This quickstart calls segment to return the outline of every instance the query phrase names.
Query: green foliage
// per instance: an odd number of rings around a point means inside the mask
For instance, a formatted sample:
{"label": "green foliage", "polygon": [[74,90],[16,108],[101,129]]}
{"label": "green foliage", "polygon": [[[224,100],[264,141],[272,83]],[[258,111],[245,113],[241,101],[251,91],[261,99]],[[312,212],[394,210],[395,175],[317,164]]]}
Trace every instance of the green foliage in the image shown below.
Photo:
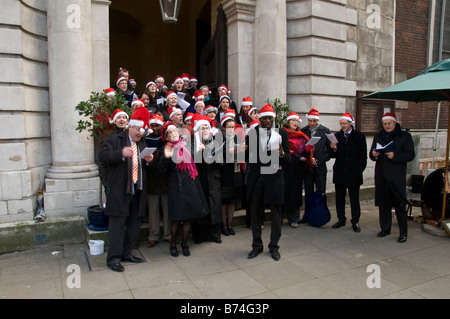
{"label": "green foliage", "polygon": [[280,101],[280,99],[276,98],[274,99],[276,100],[271,100],[267,99],[266,102],[271,104],[276,114],[275,123],[276,127],[282,127],[282,126],[289,114],[291,110],[289,105]]}
{"label": "green foliage", "polygon": [[130,115],[130,109],[127,105],[126,99],[119,93],[115,92],[114,96],[110,98],[103,92],[91,92],[90,98],[86,101],[82,101],[74,108],[82,118],[79,121],[76,130],[80,132],[84,131],[88,131],[92,137],[100,142],[113,131],[114,125],[109,123],[109,117],[116,109],[120,109]]}

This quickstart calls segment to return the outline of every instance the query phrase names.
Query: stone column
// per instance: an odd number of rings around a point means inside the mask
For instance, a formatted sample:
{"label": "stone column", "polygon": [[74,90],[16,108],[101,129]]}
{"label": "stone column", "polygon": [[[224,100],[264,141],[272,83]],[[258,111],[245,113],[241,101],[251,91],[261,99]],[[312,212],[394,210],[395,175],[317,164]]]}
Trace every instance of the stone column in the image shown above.
{"label": "stone column", "polygon": [[98,203],[98,192],[91,191],[99,188],[97,166],[94,161],[94,150],[93,139],[88,137],[88,133],[80,133],[75,130],[79,117],[78,113],[73,109],[80,101],[88,99],[93,88],[92,59],[92,29],[91,0],[47,0],[48,58],[50,109],[52,156],[52,165],[47,172],[46,191],[44,199],[47,215],[71,215],[85,212],[86,206],[93,203]]}
{"label": "stone column", "polygon": [[112,2],[105,0],[92,0],[92,55],[92,91],[102,91],[110,86],[110,71],[109,42],[109,6]]}
{"label": "stone column", "polygon": [[255,77],[254,81],[255,85],[255,95],[254,104],[259,107],[263,106],[267,99],[271,99],[279,98],[282,102],[286,102],[287,64],[287,36],[286,13],[286,0],[260,0],[256,1],[255,20]]}
{"label": "stone column", "polygon": [[254,28],[256,0],[224,0],[223,6],[227,19],[228,45],[228,85],[233,93],[233,99],[239,108],[243,98],[247,96],[251,96],[254,102],[255,96],[255,79],[254,46]]}

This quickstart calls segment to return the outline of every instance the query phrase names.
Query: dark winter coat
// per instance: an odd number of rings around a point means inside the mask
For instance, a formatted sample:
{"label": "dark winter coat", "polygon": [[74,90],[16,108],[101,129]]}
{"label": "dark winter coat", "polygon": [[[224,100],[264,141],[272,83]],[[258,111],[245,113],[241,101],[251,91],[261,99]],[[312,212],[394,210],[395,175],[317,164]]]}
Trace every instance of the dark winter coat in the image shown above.
{"label": "dark winter coat", "polygon": [[[255,129],[250,131],[246,138],[246,145],[248,148],[246,152],[247,172],[247,200],[250,202],[253,195],[253,190],[259,177],[263,178],[264,184],[264,198],[259,199],[266,205],[282,205],[284,200],[284,173],[282,169],[282,165],[290,160],[290,152],[288,134],[285,130],[279,128],[278,132],[281,136],[282,140],[282,147],[285,155],[281,158],[277,156],[279,165],[270,161],[267,163],[263,163],[264,157],[271,156],[271,151],[264,151],[266,148],[265,144],[261,146],[259,124]],[[269,169],[274,172],[271,174],[262,174],[262,169]],[[251,137],[250,132],[254,132],[255,136]]]}
{"label": "dark winter coat", "polygon": [[[198,174],[207,203],[208,203],[210,224],[214,225],[222,222],[222,213],[221,190],[221,176],[220,172],[222,164],[223,163],[215,161],[211,158],[211,161],[205,161],[204,154],[211,154],[213,150],[209,149],[215,144],[210,142],[210,143],[205,145],[206,147],[204,151],[199,151],[195,158],[202,159],[201,163],[196,163]],[[196,145],[193,143],[195,148]]]}
{"label": "dark winter coat", "polygon": [[176,165],[171,158],[167,158],[163,155],[161,155],[158,167],[161,173],[169,172],[168,197],[168,206],[169,220],[174,221],[190,221],[204,216],[208,214],[208,207],[198,175],[192,180],[190,173],[186,170],[180,170],[176,169]]}
{"label": "dark winter coat", "polygon": [[[316,173],[321,174],[327,173],[327,169],[326,162],[330,160],[330,156],[329,152],[330,148],[330,142],[326,136],[326,134],[331,134],[330,129],[320,124],[319,124],[314,136],[322,138],[314,145],[314,156],[317,162]],[[308,126],[305,126],[300,130],[311,139],[311,132]],[[306,172],[315,173],[313,170],[309,170]]]}
{"label": "dark winter coat", "polygon": [[[389,136],[383,129],[381,132],[374,136],[371,148],[370,149],[369,156],[371,160],[376,161],[375,168],[375,206],[381,206],[387,201],[386,184],[399,196],[401,196],[406,200],[406,177],[407,163],[411,161],[415,158],[414,144],[410,133],[402,130],[399,124],[397,124],[394,130]],[[391,140],[395,144],[394,157],[392,160],[383,154],[379,154],[378,158],[373,157],[372,152],[376,147],[377,143],[383,146],[390,142]]]}
{"label": "dark winter coat", "polygon": [[[101,147],[100,156],[101,161],[107,165],[106,186],[108,194],[106,204],[105,214],[109,216],[129,216],[129,205],[132,198],[131,191],[132,183],[131,179],[132,169],[132,158],[123,158],[122,153],[122,148],[131,146],[127,129],[126,131],[108,136],[103,142]],[[147,170],[151,165],[147,165],[146,161],[142,159],[141,164],[142,170],[138,182],[141,188],[141,194],[146,194],[147,178]],[[145,216],[146,212],[146,200],[140,200],[139,216]],[[137,144],[140,152],[147,146],[142,138]]]}
{"label": "dark winter coat", "polygon": [[330,148],[329,153],[331,157],[336,159],[333,168],[333,183],[337,185],[346,186],[359,186],[363,184],[363,173],[367,165],[367,147],[366,138],[364,134],[352,128],[352,129],[347,142],[343,130],[336,133],[335,135],[338,141],[336,151]]}

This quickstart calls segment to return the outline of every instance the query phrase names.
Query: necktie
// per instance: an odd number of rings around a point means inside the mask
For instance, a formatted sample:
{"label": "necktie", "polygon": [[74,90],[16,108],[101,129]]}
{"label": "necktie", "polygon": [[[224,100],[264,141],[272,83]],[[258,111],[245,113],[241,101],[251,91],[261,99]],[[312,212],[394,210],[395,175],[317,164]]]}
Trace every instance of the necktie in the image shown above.
{"label": "necktie", "polygon": [[132,161],[132,175],[133,183],[136,184],[138,179],[138,162],[137,147],[136,143],[133,143],[132,148],[133,152]]}
{"label": "necktie", "polygon": [[348,141],[349,133],[344,133],[346,141]]}

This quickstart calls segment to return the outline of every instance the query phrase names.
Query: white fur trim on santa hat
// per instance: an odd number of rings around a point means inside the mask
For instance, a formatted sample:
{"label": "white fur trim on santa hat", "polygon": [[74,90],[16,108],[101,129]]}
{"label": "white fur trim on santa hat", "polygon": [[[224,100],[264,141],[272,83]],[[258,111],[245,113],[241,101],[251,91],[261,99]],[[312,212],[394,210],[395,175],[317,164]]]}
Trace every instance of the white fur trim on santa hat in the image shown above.
{"label": "white fur trim on santa hat", "polygon": [[397,119],[395,117],[391,116],[383,116],[382,118],[382,122],[384,120],[391,120],[395,122],[397,122]]}
{"label": "white fur trim on santa hat", "polygon": [[119,77],[116,82],[116,86],[118,86],[121,81],[124,80],[126,81],[126,78],[124,77]]}
{"label": "white fur trim on santa hat", "polygon": [[182,110],[176,107],[174,107],[173,106],[172,111],[169,115],[169,119],[170,118],[176,114],[178,113],[182,113]]}
{"label": "white fur trim on santa hat", "polygon": [[128,114],[126,112],[122,111],[121,112],[117,112],[114,117],[114,118],[109,120],[110,124],[113,124],[116,120],[118,116],[122,115],[126,115],[127,119],[129,118]]}
{"label": "white fur trim on santa hat", "polygon": [[205,120],[199,120],[195,122],[194,132],[198,131],[199,128],[203,125],[209,125],[207,126],[211,127],[209,121]]}
{"label": "white fur trim on santa hat", "polygon": [[286,120],[287,121],[293,119],[294,119],[294,118],[299,120],[299,122],[302,122],[302,120],[301,120],[299,115],[291,115],[287,117]]}
{"label": "white fur trim on santa hat", "polygon": [[342,116],[341,116],[339,120],[346,120],[352,123],[353,124],[355,123],[353,119],[351,117],[344,115]]}
{"label": "white fur trim on santa hat", "polygon": [[141,127],[141,129],[144,125],[144,121],[133,119],[131,120],[130,120],[128,125],[130,126],[128,127]]}
{"label": "white fur trim on santa hat", "polygon": [[167,134],[170,129],[175,128],[176,130],[176,126],[171,124],[169,125],[168,125],[164,134],[166,139],[167,135]]}
{"label": "white fur trim on santa hat", "polygon": [[266,112],[259,113],[259,118],[261,118],[265,116],[277,117],[275,116],[277,115],[273,112],[268,111]]}

